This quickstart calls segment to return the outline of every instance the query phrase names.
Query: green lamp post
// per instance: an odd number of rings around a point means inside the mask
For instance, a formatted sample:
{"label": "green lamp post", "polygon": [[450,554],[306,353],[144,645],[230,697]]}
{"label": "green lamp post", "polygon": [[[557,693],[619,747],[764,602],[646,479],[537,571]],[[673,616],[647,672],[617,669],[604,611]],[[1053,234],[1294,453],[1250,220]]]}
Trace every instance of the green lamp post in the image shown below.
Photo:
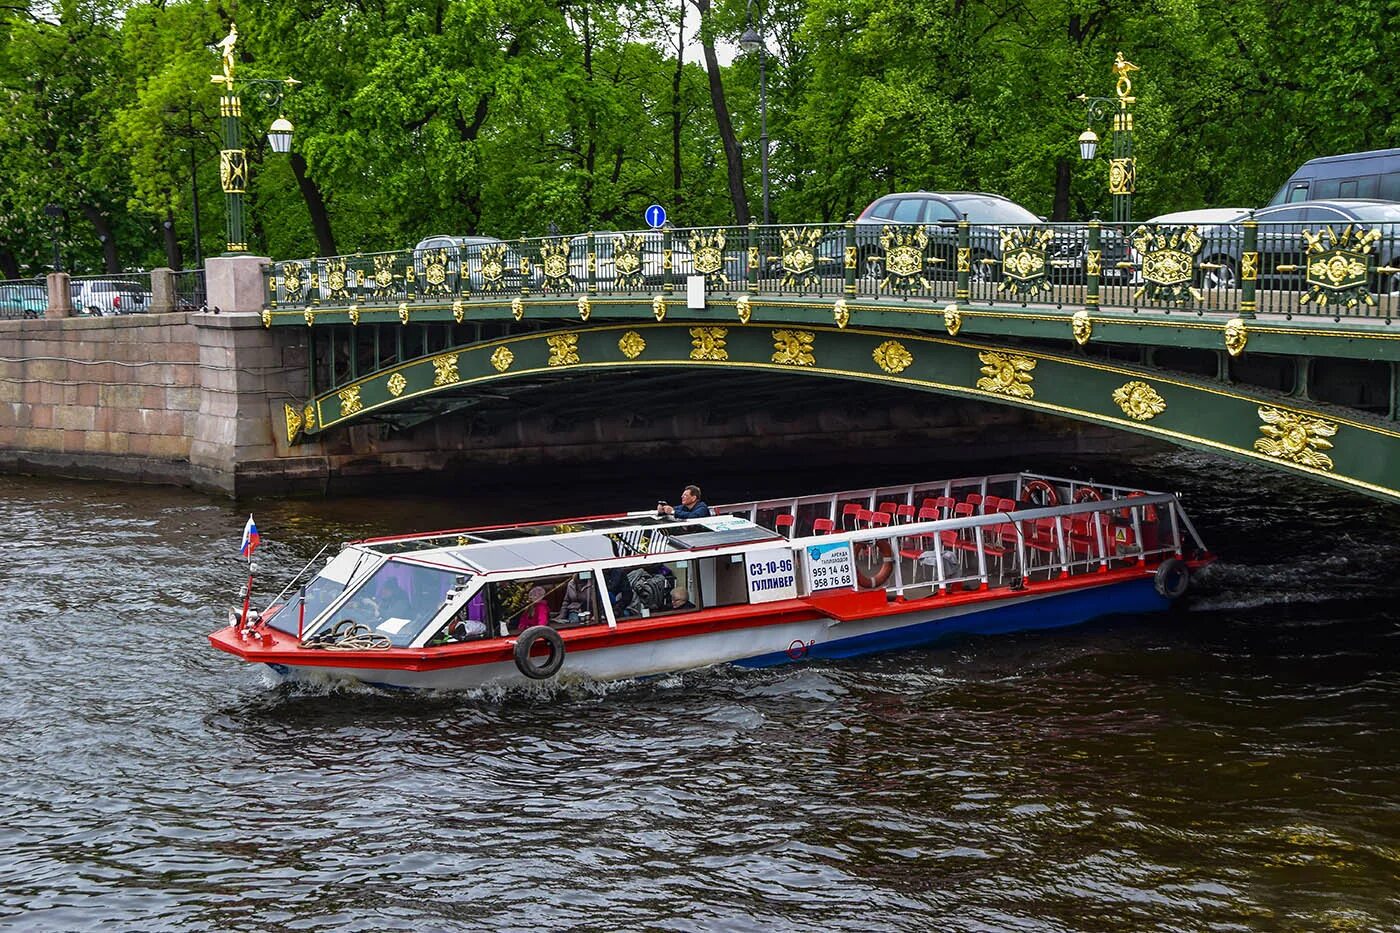
{"label": "green lamp post", "polygon": [[[1136,175],[1132,144],[1133,120],[1131,106],[1137,99],[1131,95],[1131,81],[1128,74],[1141,69],[1124,58],[1119,50],[1112,69],[1117,78],[1114,98],[1092,97],[1082,94],[1077,98],[1085,103],[1089,123],[1111,116],[1113,151],[1110,161],[1109,186],[1115,223],[1126,224],[1131,222],[1132,199],[1135,189]],[[1086,127],[1079,140],[1081,158],[1087,162],[1095,157],[1099,138],[1091,127]]]}
{"label": "green lamp post", "polygon": [[249,90],[278,109],[280,115],[269,128],[268,139],[275,153],[286,154],[290,149],[293,126],[280,112],[283,96],[299,82],[289,77],[283,80],[235,78],[235,60],[234,51],[238,36],[235,24],[231,23],[229,34],[218,43],[223,66],[222,73],[211,76],[211,81],[224,87],[219,101],[224,145],[220,153],[220,183],[226,197],[227,229],[226,256],[247,253],[243,196],[246,192],[248,169],[245,151],[242,147],[241,134],[242,102],[237,90]]}

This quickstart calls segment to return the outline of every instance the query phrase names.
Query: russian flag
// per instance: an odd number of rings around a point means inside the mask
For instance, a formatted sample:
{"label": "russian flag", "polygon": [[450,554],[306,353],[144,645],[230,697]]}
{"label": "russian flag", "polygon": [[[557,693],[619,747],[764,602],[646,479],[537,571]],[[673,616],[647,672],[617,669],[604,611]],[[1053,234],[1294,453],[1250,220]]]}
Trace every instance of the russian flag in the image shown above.
{"label": "russian flag", "polygon": [[251,512],[243,531],[239,556],[251,559],[254,551],[260,542],[260,536]]}

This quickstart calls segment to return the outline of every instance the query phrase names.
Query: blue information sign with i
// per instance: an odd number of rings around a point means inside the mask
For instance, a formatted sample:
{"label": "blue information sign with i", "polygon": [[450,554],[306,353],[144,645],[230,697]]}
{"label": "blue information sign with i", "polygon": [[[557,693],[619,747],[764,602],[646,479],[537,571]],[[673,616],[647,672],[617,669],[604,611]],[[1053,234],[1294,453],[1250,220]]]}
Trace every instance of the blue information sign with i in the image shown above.
{"label": "blue information sign with i", "polygon": [[650,228],[659,229],[665,225],[667,218],[666,210],[660,204],[652,204],[645,210],[644,215],[645,221]]}

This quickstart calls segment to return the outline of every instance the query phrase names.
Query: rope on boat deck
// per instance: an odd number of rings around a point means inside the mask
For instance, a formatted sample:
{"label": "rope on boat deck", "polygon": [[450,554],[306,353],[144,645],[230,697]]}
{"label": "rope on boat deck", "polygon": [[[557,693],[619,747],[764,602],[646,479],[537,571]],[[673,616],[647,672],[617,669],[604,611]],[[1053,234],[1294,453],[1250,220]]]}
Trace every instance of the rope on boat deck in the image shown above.
{"label": "rope on boat deck", "polygon": [[348,620],[343,620],[324,636],[303,642],[303,647],[331,650],[386,650],[392,647],[392,642],[389,636],[373,633],[368,626],[352,622],[347,626]]}

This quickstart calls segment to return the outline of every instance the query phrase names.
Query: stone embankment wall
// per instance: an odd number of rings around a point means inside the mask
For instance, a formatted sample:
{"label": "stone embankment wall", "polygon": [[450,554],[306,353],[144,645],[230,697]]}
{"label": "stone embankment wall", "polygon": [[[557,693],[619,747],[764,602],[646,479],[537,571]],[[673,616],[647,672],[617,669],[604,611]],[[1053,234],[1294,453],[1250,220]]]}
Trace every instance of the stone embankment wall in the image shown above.
{"label": "stone embankment wall", "polygon": [[0,466],[13,471],[182,483],[188,481],[188,460],[200,406],[197,336],[185,313],[120,317],[0,322]]}

